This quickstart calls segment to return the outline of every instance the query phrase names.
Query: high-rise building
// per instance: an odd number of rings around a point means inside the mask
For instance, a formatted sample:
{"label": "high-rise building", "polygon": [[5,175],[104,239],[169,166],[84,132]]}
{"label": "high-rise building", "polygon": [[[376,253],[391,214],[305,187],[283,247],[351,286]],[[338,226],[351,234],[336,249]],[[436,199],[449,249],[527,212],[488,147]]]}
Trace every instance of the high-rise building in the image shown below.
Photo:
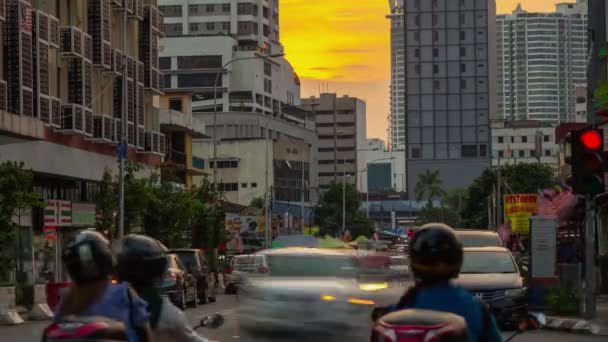
{"label": "high-rise building", "polygon": [[405,149],[405,141],[406,137],[405,130],[406,109],[405,76],[405,61],[404,0],[391,0],[389,3],[391,13],[386,17],[391,21],[391,84],[390,97],[389,148],[393,150],[401,150]]}
{"label": "high-rise building", "polygon": [[211,112],[215,109],[219,112],[254,112],[281,117],[283,105],[298,105],[300,98],[300,81],[289,62],[281,56],[284,50],[279,40],[279,7],[278,0],[264,1],[200,0],[195,1],[175,0],[159,0],[159,8],[164,15],[164,20],[166,36],[160,56],[160,68],[165,74],[164,80],[166,91],[170,93],[188,91],[193,93],[192,113]]}
{"label": "high-rise building", "polygon": [[575,122],[577,113],[576,106],[577,100],[576,91],[577,85],[586,83],[587,75],[587,0],[577,0],[577,3],[564,3],[556,5],[556,11],[552,13],[528,13],[520,5],[510,14],[497,16],[497,118],[507,120],[539,120],[556,125],[562,122]]}
{"label": "high-rise building", "polygon": [[302,99],[302,108],[314,114],[316,118],[316,124],[318,136],[318,168],[319,186],[321,190],[327,189],[332,182],[340,182],[344,180],[352,184],[357,184],[357,173],[366,167],[366,159],[358,157],[358,152],[366,146],[366,103],[360,99],[348,96],[339,97],[333,93],[324,93],[317,97]]}
{"label": "high-rise building", "polygon": [[407,100],[406,143],[407,189],[410,199],[416,192],[416,185],[419,175],[427,170],[439,170],[443,189],[465,188],[490,165],[490,144],[489,115],[494,112],[495,100],[495,0],[407,0],[405,11]]}

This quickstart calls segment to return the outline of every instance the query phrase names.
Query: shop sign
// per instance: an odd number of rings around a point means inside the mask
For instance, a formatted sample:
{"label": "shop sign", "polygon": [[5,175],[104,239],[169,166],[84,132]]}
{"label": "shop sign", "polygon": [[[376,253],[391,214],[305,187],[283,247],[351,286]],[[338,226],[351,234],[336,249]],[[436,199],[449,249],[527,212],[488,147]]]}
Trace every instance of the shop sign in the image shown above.
{"label": "shop sign", "polygon": [[44,226],[43,228],[44,238],[45,240],[50,241],[55,241],[57,238],[57,231],[56,226]]}
{"label": "shop sign", "polygon": [[538,195],[534,194],[516,194],[512,195],[504,195],[504,214],[505,220],[511,224],[511,229],[514,234],[530,234],[530,225],[529,218],[537,213],[538,209],[537,198],[538,200]]}
{"label": "shop sign", "polygon": [[72,226],[72,206],[71,202],[67,201],[55,200],[48,200],[45,208],[44,215],[44,226]]}
{"label": "shop sign", "polygon": [[82,203],[72,203],[72,225],[83,226],[87,226],[85,225],[91,226],[95,225],[96,221],[96,207],[94,204]]}

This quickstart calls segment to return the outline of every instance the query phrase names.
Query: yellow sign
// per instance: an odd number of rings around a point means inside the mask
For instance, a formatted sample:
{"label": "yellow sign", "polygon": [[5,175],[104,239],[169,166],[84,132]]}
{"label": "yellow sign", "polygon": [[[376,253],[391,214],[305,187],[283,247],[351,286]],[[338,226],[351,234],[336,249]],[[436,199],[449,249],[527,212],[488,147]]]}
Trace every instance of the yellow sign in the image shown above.
{"label": "yellow sign", "polygon": [[321,229],[317,226],[313,227],[304,227],[303,232],[303,234],[310,235],[318,235],[320,230]]}
{"label": "yellow sign", "polygon": [[536,214],[538,210],[537,199],[538,195],[534,194],[518,194],[514,195],[504,195],[504,218],[511,223],[511,228],[513,233],[526,234],[530,234],[530,226],[529,217]]}

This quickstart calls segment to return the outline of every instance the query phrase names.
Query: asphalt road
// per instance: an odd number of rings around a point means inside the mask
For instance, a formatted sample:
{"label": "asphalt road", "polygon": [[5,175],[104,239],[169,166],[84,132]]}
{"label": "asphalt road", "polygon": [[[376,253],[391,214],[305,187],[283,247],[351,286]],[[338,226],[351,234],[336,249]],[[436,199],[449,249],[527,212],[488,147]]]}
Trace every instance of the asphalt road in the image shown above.
{"label": "asphalt road", "polygon": [[[186,313],[192,325],[195,325],[200,318],[211,313],[221,313],[225,318],[225,324],[220,328],[215,330],[202,328],[198,330],[201,335],[214,341],[225,342],[269,342],[298,341],[297,336],[292,336],[281,338],[275,338],[271,339],[247,336],[241,336],[239,331],[238,310],[238,298],[235,296],[219,296],[217,302],[199,306],[197,309],[188,309]],[[542,330],[544,331],[538,331],[528,332],[515,338],[512,342],[593,342],[606,341],[606,337],[580,335]],[[4,342],[15,341],[31,342],[40,341],[41,333],[47,322],[30,322],[19,326],[0,326],[0,341]],[[505,337],[510,336],[510,333],[505,333]]]}

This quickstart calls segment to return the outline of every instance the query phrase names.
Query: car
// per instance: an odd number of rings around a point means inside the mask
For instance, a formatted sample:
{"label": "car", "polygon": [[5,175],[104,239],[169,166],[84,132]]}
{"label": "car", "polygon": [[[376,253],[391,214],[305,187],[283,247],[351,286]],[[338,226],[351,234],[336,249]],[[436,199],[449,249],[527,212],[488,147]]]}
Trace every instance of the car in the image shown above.
{"label": "car", "polygon": [[262,276],[266,275],[268,271],[268,266],[263,255],[258,255],[253,254],[249,255],[242,255],[234,256],[231,262],[231,269],[232,271],[229,280],[225,285],[226,294],[236,294],[238,291],[238,286],[242,284],[251,277]]}
{"label": "car", "polygon": [[307,337],[317,341],[318,334],[328,335],[326,340],[333,338],[344,340],[369,336],[370,316],[374,305],[387,305],[395,303],[404,290],[392,288],[384,281],[374,283],[357,280],[359,272],[358,257],[351,251],[297,247],[265,250],[255,254],[264,258],[268,269],[266,276],[248,278],[247,282],[240,290],[240,317],[241,331],[249,335],[266,334]]}
{"label": "car", "polygon": [[162,293],[168,296],[172,303],[181,309],[184,310],[188,304],[195,307],[197,303],[197,294],[196,283],[192,275],[187,272],[186,268],[181,261],[178,255],[172,253],[167,256],[168,259],[167,270],[161,286]]}
{"label": "car", "polygon": [[471,247],[464,249],[464,257],[460,274],[455,283],[465,288],[479,299],[487,304],[501,326],[511,327],[522,319],[527,317],[527,293],[524,280],[512,255],[505,247]]}
{"label": "car", "polygon": [[188,272],[192,275],[195,281],[199,303],[203,304],[216,301],[216,290],[217,286],[215,275],[210,268],[204,253],[201,249],[171,249],[170,252],[178,256]]}
{"label": "car", "polygon": [[501,240],[497,233],[493,231],[488,230],[468,229],[455,229],[455,232],[465,248],[470,247],[502,247],[503,245]]}

